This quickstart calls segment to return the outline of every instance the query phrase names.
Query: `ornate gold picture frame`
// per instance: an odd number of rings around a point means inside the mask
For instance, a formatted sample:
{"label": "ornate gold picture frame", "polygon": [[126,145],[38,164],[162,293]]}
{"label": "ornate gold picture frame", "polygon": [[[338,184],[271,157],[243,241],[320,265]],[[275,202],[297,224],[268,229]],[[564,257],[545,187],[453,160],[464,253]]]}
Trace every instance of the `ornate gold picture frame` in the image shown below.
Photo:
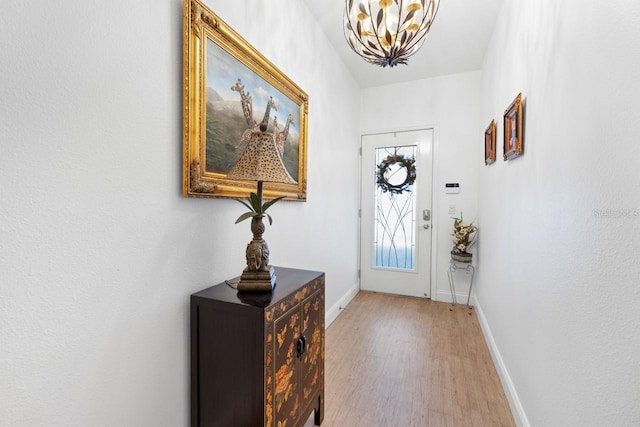
{"label": "ornate gold picture frame", "polygon": [[305,201],[307,196],[307,137],[308,95],[223,21],[198,0],[184,0],[183,37],[183,195],[190,197],[247,197],[251,191],[255,191],[256,182],[227,179],[226,175],[242,154],[246,143],[246,134],[260,124],[263,119],[268,119],[268,132],[273,132],[276,137],[276,144],[286,169],[294,180],[295,184],[264,183],[264,198],[284,196],[289,200]]}
{"label": "ornate gold picture frame", "polygon": [[504,143],[503,147],[504,153],[503,157],[505,161],[520,157],[523,153],[523,114],[522,95],[520,92],[515,99],[504,113]]}
{"label": "ornate gold picture frame", "polygon": [[489,165],[495,162],[496,158],[496,153],[497,149],[496,144],[496,132],[497,128],[495,120],[492,120],[490,124],[485,131],[484,137],[485,141],[485,165]]}

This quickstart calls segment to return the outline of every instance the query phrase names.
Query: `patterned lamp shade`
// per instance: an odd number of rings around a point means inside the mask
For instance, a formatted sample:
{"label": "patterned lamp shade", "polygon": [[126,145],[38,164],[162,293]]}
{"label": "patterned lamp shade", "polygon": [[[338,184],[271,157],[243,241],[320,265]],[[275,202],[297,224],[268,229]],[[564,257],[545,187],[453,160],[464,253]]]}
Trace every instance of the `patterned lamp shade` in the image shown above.
{"label": "patterned lamp shade", "polygon": [[407,64],[408,58],[419,50],[432,24],[439,6],[439,0],[346,0],[344,19],[344,27],[345,37],[351,48],[366,61],[382,67],[388,66],[392,67],[398,64]]}
{"label": "patterned lamp shade", "polygon": [[248,137],[248,141],[245,150],[238,161],[227,175],[227,178],[241,180],[270,182],[292,184],[297,184],[287,171],[276,148],[275,141],[275,137],[273,133],[255,131],[251,131]]}

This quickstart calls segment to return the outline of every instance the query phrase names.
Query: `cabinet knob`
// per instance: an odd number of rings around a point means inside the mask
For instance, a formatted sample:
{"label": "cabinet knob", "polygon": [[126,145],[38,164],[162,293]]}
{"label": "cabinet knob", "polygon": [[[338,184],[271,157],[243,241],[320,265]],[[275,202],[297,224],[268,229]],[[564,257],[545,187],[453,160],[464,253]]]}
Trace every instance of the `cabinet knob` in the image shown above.
{"label": "cabinet knob", "polygon": [[306,351],[307,344],[305,335],[302,335],[298,338],[297,343],[297,357],[300,358]]}

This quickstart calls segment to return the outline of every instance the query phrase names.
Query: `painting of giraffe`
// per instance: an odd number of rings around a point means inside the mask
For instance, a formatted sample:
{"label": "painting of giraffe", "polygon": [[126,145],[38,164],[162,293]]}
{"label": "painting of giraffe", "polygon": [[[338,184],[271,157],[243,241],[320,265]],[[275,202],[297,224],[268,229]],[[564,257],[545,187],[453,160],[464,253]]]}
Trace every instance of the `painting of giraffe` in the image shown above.
{"label": "painting of giraffe", "polygon": [[252,132],[266,132],[272,134],[279,159],[290,177],[292,182],[266,182],[264,188],[264,198],[284,197],[288,200],[307,201],[307,153],[309,97],[301,88],[215,14],[200,0],[185,0],[183,4],[183,123],[182,139],[183,143],[182,192],[185,197],[223,197],[236,198],[247,197],[255,188],[255,182],[232,178],[230,173],[245,151]]}
{"label": "painting of giraffe", "polygon": [[244,150],[246,143],[244,136],[247,130],[260,130],[275,133],[279,151],[286,169],[294,180],[298,180],[299,156],[299,131],[292,117],[300,117],[300,107],[260,76],[247,67],[211,40],[207,41],[206,80],[206,158],[205,167],[207,172],[226,174],[235,164]]}

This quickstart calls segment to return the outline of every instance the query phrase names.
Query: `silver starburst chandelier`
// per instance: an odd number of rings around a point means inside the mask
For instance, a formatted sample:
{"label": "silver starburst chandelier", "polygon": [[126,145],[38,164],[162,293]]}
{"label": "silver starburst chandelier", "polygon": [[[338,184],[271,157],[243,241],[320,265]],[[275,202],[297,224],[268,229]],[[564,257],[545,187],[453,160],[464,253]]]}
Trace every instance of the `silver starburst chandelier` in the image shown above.
{"label": "silver starburst chandelier", "polygon": [[422,45],[426,36],[430,29],[438,9],[439,0],[345,0],[344,29],[346,39],[352,49],[359,55],[368,62],[384,67],[388,66],[393,67],[398,64],[407,64],[408,58],[416,52]]}

